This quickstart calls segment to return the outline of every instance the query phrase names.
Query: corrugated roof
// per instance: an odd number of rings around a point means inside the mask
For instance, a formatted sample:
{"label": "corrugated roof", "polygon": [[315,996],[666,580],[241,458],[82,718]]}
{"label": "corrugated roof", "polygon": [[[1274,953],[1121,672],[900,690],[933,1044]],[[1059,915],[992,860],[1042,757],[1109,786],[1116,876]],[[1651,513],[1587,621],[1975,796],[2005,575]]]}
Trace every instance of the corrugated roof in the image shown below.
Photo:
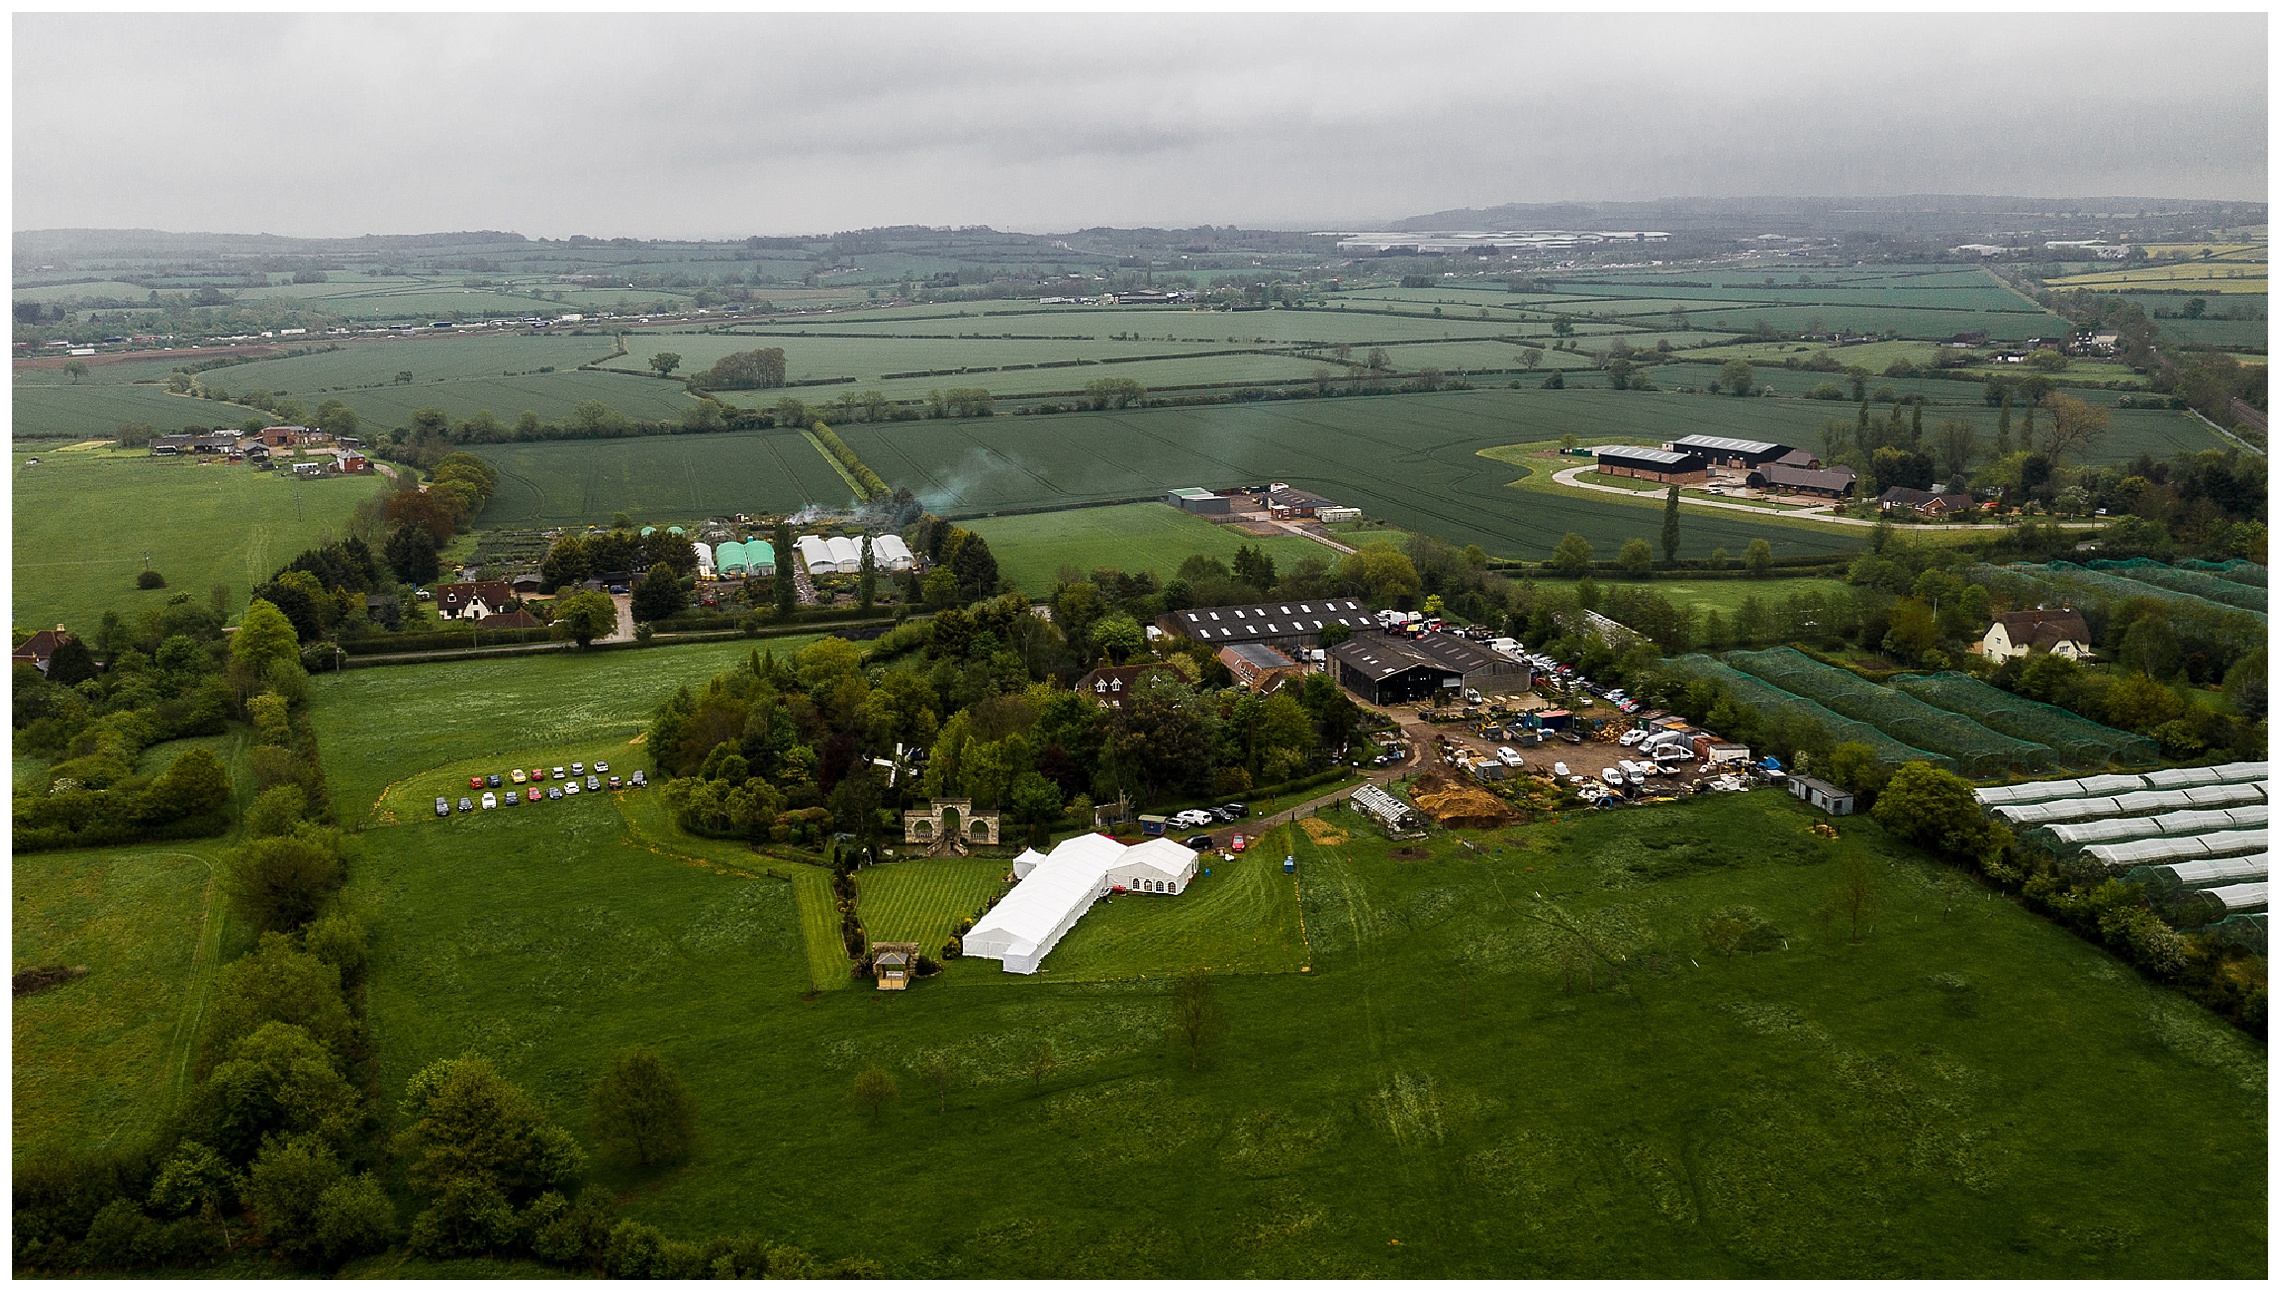
{"label": "corrugated roof", "polygon": [[1697,454],[1634,446],[1608,445],[1593,450],[1599,459],[1623,459],[1667,467],[1690,465],[1707,466],[1707,462]]}
{"label": "corrugated roof", "polygon": [[1751,454],[1770,453],[1777,451],[1787,452],[1790,446],[1774,443],[1719,436],[1691,435],[1674,440],[1674,446],[1680,448],[1697,448],[1720,452]]}
{"label": "corrugated roof", "polygon": [[1350,598],[1271,603],[1181,611],[1172,617],[1182,633],[1196,640],[1220,646],[1234,641],[1270,640],[1319,634],[1331,622],[1354,628],[1376,628],[1376,620],[1362,602]]}

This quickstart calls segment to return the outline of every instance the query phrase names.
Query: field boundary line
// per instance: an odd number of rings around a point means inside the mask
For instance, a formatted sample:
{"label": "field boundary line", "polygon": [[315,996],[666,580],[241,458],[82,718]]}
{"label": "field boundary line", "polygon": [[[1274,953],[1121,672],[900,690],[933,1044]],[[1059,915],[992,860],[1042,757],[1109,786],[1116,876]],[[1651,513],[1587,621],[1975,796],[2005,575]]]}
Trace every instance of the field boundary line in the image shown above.
{"label": "field boundary line", "polygon": [[840,462],[836,455],[831,453],[818,437],[810,430],[801,430],[800,435],[833,469],[847,485],[855,498],[863,498],[866,492],[861,488],[844,463]]}
{"label": "field boundary line", "polygon": [[[184,857],[194,860],[207,868],[200,933],[193,955],[186,1002],[168,1046],[172,1054],[168,1117],[187,1095],[194,1066],[196,1045],[208,996],[218,969],[227,913],[217,909],[219,874],[211,861],[199,854],[171,851],[144,855]],[[117,1139],[117,1126],[104,1141],[106,1147]]]}

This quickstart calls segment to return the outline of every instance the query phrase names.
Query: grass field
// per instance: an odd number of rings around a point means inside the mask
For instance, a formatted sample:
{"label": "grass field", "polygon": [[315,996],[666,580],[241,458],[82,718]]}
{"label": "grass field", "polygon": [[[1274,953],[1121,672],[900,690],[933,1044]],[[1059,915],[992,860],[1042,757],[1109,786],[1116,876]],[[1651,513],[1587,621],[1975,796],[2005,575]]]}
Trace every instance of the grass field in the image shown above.
{"label": "grass field", "polygon": [[[12,462],[13,584],[11,614],[18,626],[48,627],[60,623],[91,633],[104,611],[116,609],[129,617],[181,593],[204,605],[214,584],[228,586],[232,615],[242,613],[251,589],[304,549],[343,535],[349,514],[376,489],[375,477],[296,481],[247,468],[153,459],[143,453],[99,450],[30,451],[20,442]],[[169,587],[145,592],[134,587],[146,553]]]}
{"label": "grass field", "polygon": [[[1527,389],[1010,418],[841,427],[842,437],[890,483],[909,485],[938,515],[977,515],[996,509],[1157,495],[1170,488],[1287,481],[1401,526],[1480,546],[1497,556],[1541,558],[1571,529],[1612,551],[1630,536],[1651,536],[1659,516],[1642,528],[1639,514],[1616,500],[1585,497],[1517,500],[1504,486],[1511,473],[1474,455],[1477,448],[1574,432],[1587,441],[1665,437],[1676,424],[1701,433],[1795,435],[1817,428],[1824,409],[1806,401],[1755,401],[1587,390],[1549,391]],[[1736,552],[1761,535],[1783,553],[1830,552],[1856,545],[1852,537],[1707,516],[1689,529],[1687,554],[1722,546]]]}
{"label": "grass field", "polygon": [[[312,679],[312,711],[337,810],[345,821],[365,820],[399,781],[425,791],[424,799],[407,790],[410,823],[431,825],[440,838],[449,823],[432,820],[432,798],[451,775],[462,786],[475,770],[504,772],[511,766],[555,765],[592,752],[627,770],[649,767],[638,746],[626,743],[644,730],[657,707],[680,685],[697,685],[759,649],[786,658],[816,638],[798,636],[580,654],[569,652],[474,661],[353,669]],[[573,806],[549,801],[532,813]]]}
{"label": "grass field", "polygon": [[197,841],[159,846],[37,853],[16,858],[13,864],[12,970],[48,965],[85,966],[87,976],[15,1001],[12,1025],[13,1150],[18,1162],[43,1152],[129,1148],[156,1131],[186,1084],[200,1008],[217,965],[225,920],[213,873],[224,852],[217,842]]}
{"label": "grass field", "polygon": [[266,417],[260,410],[230,403],[170,395],[157,387],[89,382],[80,385],[17,381],[12,393],[12,436],[18,439],[111,437],[122,423],[147,423],[163,431],[175,431],[185,426],[235,426],[250,417]]}
{"label": "grass field", "polygon": [[1799,592],[1832,595],[1851,590],[1842,580],[1823,578],[1771,578],[1767,579],[1655,580],[1645,586],[1679,606],[1692,606],[1699,612],[1716,611],[1730,620],[1746,598],[1754,597],[1770,607]]}
{"label": "grass field", "polygon": [[[2263,1055],[2251,1044],[2067,934],[1983,894],[1854,818],[1831,844],[1788,797],[1767,791],[1428,840],[1420,856],[1400,861],[1350,814],[1332,811],[1286,850],[1273,839],[1175,901],[1118,900],[1089,914],[1033,979],[968,960],[902,994],[817,992],[792,883],[705,862],[708,852],[636,845],[625,821],[485,813],[453,832],[399,825],[370,831],[349,898],[376,929],[370,1002],[389,1090],[429,1059],[477,1049],[581,1131],[583,1091],[618,1047],[652,1045],[683,1071],[699,1103],[700,1149],[682,1168],[600,1177],[634,1215],[686,1236],[756,1227],[833,1256],[862,1252],[901,1276],[2064,1276],[2211,1277],[2260,1271],[2264,1257]],[[1229,1027],[1195,1072],[1167,1041],[1164,973],[1211,964]],[[1885,904],[1858,944],[1814,917],[1846,852],[1866,860]],[[1778,949],[1721,960],[1700,943],[1700,920],[1742,903],[1779,928]],[[329,689],[316,700],[331,749],[365,748],[391,715]],[[874,1062],[901,1076],[903,1095],[877,1126],[842,1101],[852,1075]],[[1622,965],[1622,985],[1562,988],[1575,928]],[[913,1187],[943,1162],[990,1162],[949,1188]],[[941,1103],[916,1072],[934,1054],[957,1065]],[[2143,1217],[2146,1196],[2172,1200],[2158,1225]],[[1284,850],[1299,856],[1296,892],[1277,864]],[[834,1185],[818,1189],[807,1166],[828,1161]],[[1251,957],[1246,929],[1275,950]]]}
{"label": "grass field", "polygon": [[866,868],[856,874],[859,913],[871,942],[917,942],[925,955],[937,958],[959,920],[977,915],[988,899],[1003,891],[1010,864],[1002,858],[915,858]]}
{"label": "grass field", "polygon": [[845,480],[802,434],[784,431],[484,446],[482,456],[500,470],[499,488],[477,523],[486,528],[542,527],[606,521],[622,510],[640,524],[740,513],[793,512],[812,504],[839,509],[854,501]]}
{"label": "grass field", "polygon": [[1032,596],[1051,591],[1063,566],[1087,573],[1103,567],[1134,573],[1149,569],[1161,579],[1169,579],[1188,556],[1201,554],[1230,564],[1238,548],[1247,544],[1263,549],[1285,572],[1310,555],[1335,564],[1342,554],[1320,543],[1287,535],[1257,536],[1192,515],[1162,503],[1137,503],[973,520],[967,526],[986,538],[1003,574]]}

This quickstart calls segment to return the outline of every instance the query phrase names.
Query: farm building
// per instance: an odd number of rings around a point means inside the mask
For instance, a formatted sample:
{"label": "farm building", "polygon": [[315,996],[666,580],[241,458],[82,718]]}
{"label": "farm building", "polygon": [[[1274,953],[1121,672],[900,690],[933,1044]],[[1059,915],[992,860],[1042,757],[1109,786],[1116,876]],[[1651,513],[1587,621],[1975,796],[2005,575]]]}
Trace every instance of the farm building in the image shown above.
{"label": "farm building", "polygon": [[1026,849],[1014,862],[1017,885],[962,938],[964,956],[1000,960],[1008,973],[1036,973],[1041,961],[1095,901],[1116,891],[1176,894],[1183,891],[1197,871],[1195,852],[1161,836],[1130,847],[1102,834],[1086,834],[1061,842],[1048,855]]}
{"label": "farm building", "polygon": [[717,577],[718,572],[711,546],[703,542],[694,542],[692,547],[697,563],[697,574],[699,578],[711,579]]}
{"label": "farm building", "polygon": [[1082,694],[1091,695],[1101,707],[1121,710],[1127,697],[1142,678],[1148,674],[1167,671],[1165,666],[1156,664],[1096,668],[1076,680],[1073,689]]}
{"label": "farm building", "polygon": [[1316,508],[1315,518],[1325,524],[1330,524],[1360,520],[1363,516],[1362,510],[1358,507],[1347,505],[1326,505]]}
{"label": "farm building", "polygon": [[823,537],[812,535],[798,537],[794,545],[800,560],[811,575],[835,574],[840,572],[831,549]]}
{"label": "farm building", "polygon": [[484,582],[439,584],[434,587],[436,609],[440,616],[449,620],[471,619],[480,620],[507,612],[515,607],[515,595],[511,586],[504,582]]}
{"label": "farm building", "polygon": [[1794,775],[1789,778],[1789,788],[1794,796],[1834,816],[1851,815],[1854,810],[1854,795],[1826,781],[1810,776]]}
{"label": "farm building", "polygon": [[1423,821],[1420,812],[1385,789],[1374,784],[1363,784],[1349,796],[1349,802],[1353,809],[1377,822],[1388,830],[1398,833],[1421,828]]}
{"label": "farm building", "polygon": [[888,533],[870,539],[874,563],[879,570],[891,572],[907,572],[913,568],[914,558],[911,550],[902,538]]}
{"label": "farm building", "polygon": [[1338,682],[1370,703],[1383,706],[1456,693],[1463,683],[1463,671],[1417,649],[1415,644],[1403,638],[1376,636],[1343,642],[1329,649],[1331,664]]}
{"label": "farm building", "polygon": [[1533,670],[1528,664],[1455,635],[1435,633],[1411,639],[1395,638],[1416,653],[1458,673],[1463,686],[1487,695],[1524,691],[1533,685]]}
{"label": "farm building", "polygon": [[1664,444],[1663,448],[1669,451],[1693,453],[1706,459],[1713,465],[1748,470],[1759,468],[1794,451],[1791,446],[1722,436],[1690,435]]}
{"label": "farm building", "polygon": [[2040,649],[2071,659],[2082,659],[2091,655],[2089,630],[2080,612],[2071,609],[2010,612],[1996,615],[1981,644],[1986,659],[1996,663]]}
{"label": "farm building", "polygon": [[1849,467],[1841,466],[1826,468],[1802,467],[1782,462],[1775,462],[1751,471],[1746,478],[1749,485],[1778,491],[1836,498],[1851,497],[1858,487],[1857,474]]}
{"label": "farm building", "polygon": [[1303,671],[1298,662],[1274,647],[1263,643],[1235,643],[1222,648],[1218,653],[1218,658],[1244,687],[1254,691],[1269,692],[1280,686],[1286,679],[1300,675]]}
{"label": "farm building", "polygon": [[1269,603],[1172,612],[1159,617],[1155,625],[1168,634],[1183,636],[1215,646],[1241,641],[1304,646],[1316,645],[1324,628],[1339,623],[1358,633],[1377,629],[1376,618],[1360,600],[1348,599],[1318,601]]}
{"label": "farm building", "polygon": [[1275,519],[1282,520],[1314,518],[1321,506],[1328,505],[1330,501],[1318,495],[1277,482],[1268,487],[1264,501],[1269,515]]}
{"label": "farm building", "polygon": [[1643,479],[1667,484],[1698,485],[1708,481],[1709,464],[1704,458],[1694,453],[1608,444],[1595,449],[1596,469],[1600,474]]}
{"label": "farm building", "polygon": [[1191,487],[1171,490],[1163,498],[1164,502],[1195,514],[1212,515],[1228,515],[1231,511],[1231,500],[1204,489]]}

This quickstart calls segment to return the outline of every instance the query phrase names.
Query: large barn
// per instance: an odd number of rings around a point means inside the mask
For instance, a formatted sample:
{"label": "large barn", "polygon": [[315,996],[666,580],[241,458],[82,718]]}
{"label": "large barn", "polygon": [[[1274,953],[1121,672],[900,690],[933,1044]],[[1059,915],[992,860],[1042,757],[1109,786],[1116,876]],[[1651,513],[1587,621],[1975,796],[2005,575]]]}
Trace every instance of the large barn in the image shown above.
{"label": "large barn", "polygon": [[1754,469],[1781,458],[1794,451],[1791,446],[1722,436],[1691,435],[1666,443],[1663,447],[1669,451],[1693,453],[1706,459],[1713,465],[1746,470]]}
{"label": "large barn", "polygon": [[1709,462],[1697,453],[1618,445],[1605,445],[1595,449],[1596,469],[1600,474],[1639,478],[1667,484],[1698,485],[1708,481]]}
{"label": "large barn", "polygon": [[1526,664],[1447,634],[1430,634],[1415,640],[1382,634],[1356,638],[1331,648],[1329,654],[1338,682],[1372,704],[1386,705],[1410,702],[1446,694],[1454,696],[1466,687],[1488,694],[1527,690],[1532,684],[1532,672]]}
{"label": "large barn", "polygon": [[1210,608],[1169,613],[1159,617],[1156,625],[1167,633],[1190,638],[1217,647],[1239,642],[1261,642],[1280,645],[1313,646],[1327,626],[1338,623],[1357,633],[1377,631],[1379,626],[1372,612],[1361,601],[1353,599],[1324,599]]}
{"label": "large barn", "polygon": [[1041,961],[1097,900],[1114,892],[1178,894],[1195,878],[1198,854],[1171,839],[1159,837],[1129,846],[1103,834],[1086,834],[1063,841],[1047,855],[1026,849],[1014,862],[1015,888],[979,919],[961,941],[963,956],[1000,960],[1008,973],[1036,973]]}

